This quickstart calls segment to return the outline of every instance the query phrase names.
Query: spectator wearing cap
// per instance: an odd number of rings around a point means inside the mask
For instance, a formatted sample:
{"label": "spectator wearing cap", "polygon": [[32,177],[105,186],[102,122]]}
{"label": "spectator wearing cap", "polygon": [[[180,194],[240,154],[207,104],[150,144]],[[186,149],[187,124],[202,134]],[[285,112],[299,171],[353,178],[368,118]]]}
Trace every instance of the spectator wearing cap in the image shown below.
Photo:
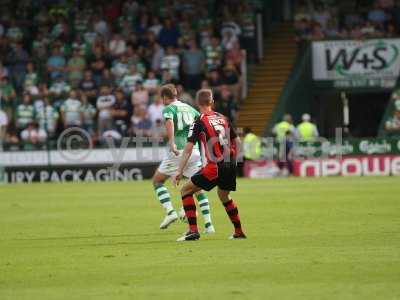
{"label": "spectator wearing cap", "polygon": [[301,141],[307,142],[315,140],[319,135],[318,130],[316,125],[311,122],[311,118],[309,114],[306,113],[302,115],[302,121],[297,127],[297,131],[299,138],[300,142]]}
{"label": "spectator wearing cap", "polygon": [[185,85],[188,89],[195,90],[199,89],[205,64],[205,57],[202,51],[198,48],[195,40],[191,39],[188,44],[189,44],[189,49],[183,52],[183,67],[184,79]]}
{"label": "spectator wearing cap", "polygon": [[230,34],[230,36],[234,36],[235,39],[238,39],[238,37],[241,33],[241,29],[239,25],[231,18],[229,18],[224,22],[222,24],[221,31],[221,35],[224,36],[229,32]]}

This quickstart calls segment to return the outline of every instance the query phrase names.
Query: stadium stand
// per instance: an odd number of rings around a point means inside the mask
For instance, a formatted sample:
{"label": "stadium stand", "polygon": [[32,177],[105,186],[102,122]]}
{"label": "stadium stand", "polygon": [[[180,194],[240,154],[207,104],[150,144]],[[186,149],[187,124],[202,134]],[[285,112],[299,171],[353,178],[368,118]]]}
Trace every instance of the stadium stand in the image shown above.
{"label": "stadium stand", "polygon": [[395,1],[389,0],[363,1],[346,1],[326,0],[324,1],[298,1],[294,17],[294,24],[296,32],[296,39],[298,43],[308,40],[335,39],[358,39],[378,37],[393,37],[399,32],[400,26],[400,12],[399,5],[395,5]]}
{"label": "stadium stand", "polygon": [[66,128],[73,126],[85,128],[91,135],[94,142],[100,144],[105,135],[118,139],[124,136],[134,136],[139,128],[148,136],[160,136],[160,119],[154,117],[154,104],[158,103],[158,112],[162,106],[157,99],[157,92],[160,85],[171,82],[179,85],[180,97],[190,102],[196,89],[209,86],[215,91],[218,109],[227,114],[235,123],[238,104],[241,99],[242,80],[240,66],[244,58],[241,49],[255,49],[255,5],[248,1],[236,1],[237,5],[233,6],[221,1],[143,1],[127,0],[102,3],[98,1],[0,1],[0,88],[1,108],[8,117],[5,144],[10,149],[36,148],[53,140]]}

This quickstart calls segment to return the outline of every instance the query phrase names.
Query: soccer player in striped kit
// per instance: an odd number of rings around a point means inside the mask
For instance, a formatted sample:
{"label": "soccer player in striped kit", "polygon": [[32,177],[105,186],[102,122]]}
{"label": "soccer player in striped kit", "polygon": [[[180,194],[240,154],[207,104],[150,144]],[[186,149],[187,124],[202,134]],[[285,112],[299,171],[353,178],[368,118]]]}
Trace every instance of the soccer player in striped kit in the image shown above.
{"label": "soccer player in striped kit", "polygon": [[189,161],[196,143],[200,142],[204,153],[206,157],[207,164],[187,181],[181,190],[183,206],[189,223],[189,231],[176,241],[183,241],[196,240],[200,238],[197,225],[196,206],[192,195],[201,190],[209,191],[217,186],[218,188],[218,195],[234,227],[234,234],[229,238],[234,239],[242,239],[246,238],[241,225],[238,209],[235,203],[229,195],[231,191],[236,191],[236,164],[237,146],[240,141],[231,125],[224,116],[212,110],[213,102],[212,90],[203,89],[197,92],[196,98],[201,114],[199,118],[194,122],[190,129],[186,145],[183,151],[181,160],[177,171],[173,179],[177,186]]}
{"label": "soccer player in striped kit", "polygon": [[[189,105],[182,102],[177,99],[177,91],[174,85],[168,84],[161,87],[160,95],[163,101],[166,106],[163,111],[167,132],[169,148],[170,150],[167,156],[161,163],[153,177],[153,184],[158,199],[165,210],[166,215],[160,225],[160,229],[166,229],[172,223],[178,219],[178,215],[173,207],[168,189],[164,185],[165,181],[176,173],[182,152],[187,140],[189,129],[199,114],[194,108]],[[207,196],[203,191],[198,190],[196,196],[199,206],[204,219],[205,233],[214,233],[215,229],[212,223],[209,202]],[[202,166],[201,156],[197,145],[194,150],[182,172],[185,177],[189,178],[197,172]],[[185,217],[184,211],[182,214],[183,218]]]}

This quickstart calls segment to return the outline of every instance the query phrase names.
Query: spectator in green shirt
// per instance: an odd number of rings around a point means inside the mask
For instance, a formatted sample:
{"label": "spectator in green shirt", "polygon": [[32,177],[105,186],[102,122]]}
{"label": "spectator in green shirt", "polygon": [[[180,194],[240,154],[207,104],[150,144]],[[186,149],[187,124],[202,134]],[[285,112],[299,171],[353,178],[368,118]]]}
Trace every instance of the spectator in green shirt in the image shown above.
{"label": "spectator in green shirt", "polygon": [[13,108],[15,99],[16,99],[16,94],[15,90],[13,86],[10,82],[8,76],[5,76],[0,79],[0,102],[1,106],[7,113],[10,117],[11,109]]}
{"label": "spectator in green shirt", "polygon": [[30,94],[26,93],[23,96],[22,103],[17,106],[15,117],[16,121],[16,126],[19,131],[21,131],[26,128],[29,124],[33,122],[35,118],[35,113]]}
{"label": "spectator in green shirt", "polygon": [[67,66],[69,82],[73,88],[76,88],[83,77],[83,73],[86,65],[85,59],[82,57],[81,52],[79,48],[75,48],[73,52],[73,56],[68,60]]}
{"label": "spectator in green shirt", "polygon": [[59,118],[59,113],[51,103],[49,97],[48,98],[47,96],[43,98],[43,104],[39,106],[36,110],[36,119],[38,123],[40,129],[44,130],[50,136],[48,137],[52,137],[55,135],[57,127],[57,123]]}
{"label": "spectator in green shirt", "polygon": [[71,90],[69,94],[69,98],[66,100],[64,102],[60,109],[62,121],[65,129],[70,127],[77,126],[81,127],[83,124],[83,117],[84,117],[83,113],[82,104],[75,90]]}
{"label": "spectator in green shirt", "polygon": [[29,62],[27,65],[27,72],[25,76],[24,83],[24,91],[28,92],[32,95],[35,95],[39,93],[38,86],[39,81],[39,77],[37,73],[34,68],[34,66],[32,62]]}

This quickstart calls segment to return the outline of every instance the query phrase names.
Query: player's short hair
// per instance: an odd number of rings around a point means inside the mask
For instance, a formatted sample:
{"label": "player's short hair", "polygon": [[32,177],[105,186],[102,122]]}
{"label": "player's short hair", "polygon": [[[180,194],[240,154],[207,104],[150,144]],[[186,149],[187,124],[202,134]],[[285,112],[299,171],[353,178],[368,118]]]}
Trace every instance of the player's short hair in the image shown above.
{"label": "player's short hair", "polygon": [[174,84],[166,84],[161,87],[160,94],[161,98],[173,99],[177,98],[177,96],[178,94]]}
{"label": "player's short hair", "polygon": [[201,106],[210,106],[214,103],[212,91],[211,89],[201,89],[197,92],[196,97],[196,99],[200,107]]}

